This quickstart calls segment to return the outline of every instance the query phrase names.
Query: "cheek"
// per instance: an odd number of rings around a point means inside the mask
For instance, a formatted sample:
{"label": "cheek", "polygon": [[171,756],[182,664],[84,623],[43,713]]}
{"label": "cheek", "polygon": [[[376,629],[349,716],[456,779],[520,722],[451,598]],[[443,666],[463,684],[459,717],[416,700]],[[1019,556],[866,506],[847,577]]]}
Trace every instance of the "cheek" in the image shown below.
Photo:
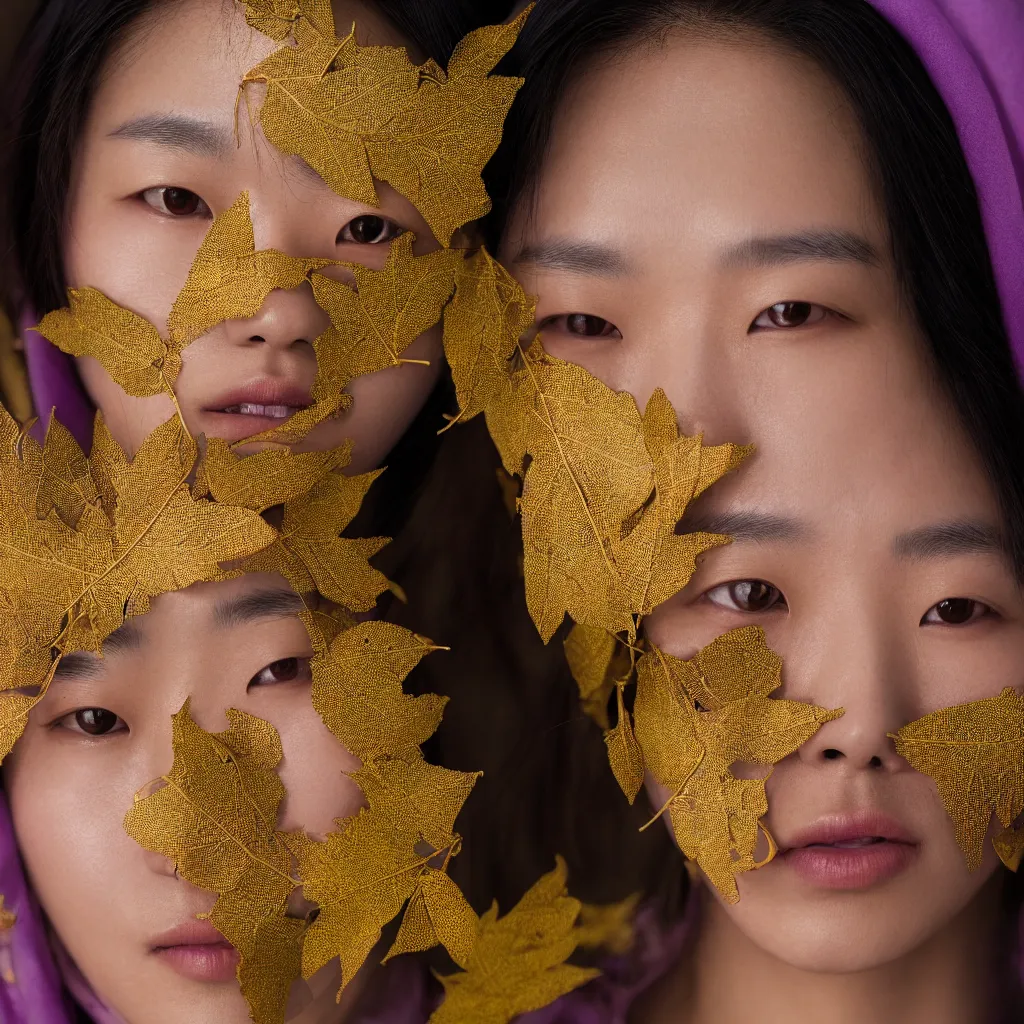
{"label": "cheek", "polygon": [[287,794],[281,806],[278,827],[284,831],[304,829],[315,836],[321,836],[335,829],[335,820],[353,815],[364,803],[363,794],[355,782],[347,774],[358,769],[361,762],[342,746],[324,725],[313,707],[309,705],[298,711],[292,711],[285,721],[274,722],[280,732],[283,750],[279,773]]}
{"label": "cheek", "polygon": [[123,944],[125,931],[118,921],[119,913],[135,903],[132,890],[142,868],[142,853],[123,829],[124,814],[131,806],[136,781],[97,758],[96,768],[63,757],[61,752],[28,749],[4,770],[4,780],[18,844],[35,892],[63,942],[76,958],[99,939],[112,945]]}
{"label": "cheek", "polygon": [[362,473],[377,468],[386,458],[424,406],[440,375],[442,355],[440,326],[435,326],[417,338],[403,353],[403,358],[429,360],[429,366],[412,364],[389,368],[357,378],[345,389],[354,399],[351,409],[334,420],[320,425],[294,450],[300,451],[322,450],[336,446],[346,439],[353,441],[352,461],[345,471],[352,474]]}
{"label": "cheek", "polygon": [[174,407],[170,397],[163,395],[141,398],[128,396],[98,361],[88,355],[75,360],[79,374],[86,391],[93,403],[102,414],[107,425],[116,442],[132,457],[152,431],[169,419],[174,414]]}

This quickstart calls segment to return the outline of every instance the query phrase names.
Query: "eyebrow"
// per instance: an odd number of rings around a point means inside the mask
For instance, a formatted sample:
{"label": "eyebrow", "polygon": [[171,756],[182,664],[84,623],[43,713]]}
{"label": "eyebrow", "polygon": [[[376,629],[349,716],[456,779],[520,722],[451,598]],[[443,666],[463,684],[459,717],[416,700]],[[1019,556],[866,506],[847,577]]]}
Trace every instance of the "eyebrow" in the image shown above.
{"label": "eyebrow", "polygon": [[819,230],[776,236],[753,237],[729,248],[723,253],[721,262],[724,266],[761,268],[779,266],[799,262],[815,261],[859,263],[870,266],[879,266],[882,261],[877,249],[866,239],[855,233],[843,230]]}
{"label": "eyebrow", "polygon": [[[63,655],[54,673],[54,679],[76,679],[95,678],[102,674],[102,659],[93,653],[78,651]],[[143,638],[142,633],[134,623],[129,621],[124,623],[103,641],[103,657],[114,655],[124,652],[141,649]]]}
{"label": "eyebrow", "polygon": [[110,137],[145,142],[184,151],[198,156],[220,157],[232,146],[232,138],[224,128],[211,122],[182,115],[166,114],[149,114],[126,121],[110,133]]}
{"label": "eyebrow", "polygon": [[719,511],[695,511],[684,516],[677,528],[677,533],[703,532],[728,535],[734,540],[761,542],[781,541],[786,542],[805,539],[810,531],[805,524],[794,518],[755,510],[736,509]]}
{"label": "eyebrow", "polygon": [[514,258],[513,263],[526,263],[546,269],[603,277],[621,276],[628,271],[628,262],[619,250],[603,243],[587,242],[556,238],[525,246]]}
{"label": "eyebrow", "polygon": [[1005,554],[1006,546],[1001,531],[989,523],[977,520],[958,520],[930,525],[902,533],[893,540],[892,549],[895,557],[906,560],[919,560],[968,554]]}
{"label": "eyebrow", "polygon": [[214,621],[219,628],[226,629],[248,624],[264,619],[288,617],[296,615],[304,609],[305,605],[301,597],[292,590],[276,589],[267,589],[258,591],[218,603],[214,610]]}

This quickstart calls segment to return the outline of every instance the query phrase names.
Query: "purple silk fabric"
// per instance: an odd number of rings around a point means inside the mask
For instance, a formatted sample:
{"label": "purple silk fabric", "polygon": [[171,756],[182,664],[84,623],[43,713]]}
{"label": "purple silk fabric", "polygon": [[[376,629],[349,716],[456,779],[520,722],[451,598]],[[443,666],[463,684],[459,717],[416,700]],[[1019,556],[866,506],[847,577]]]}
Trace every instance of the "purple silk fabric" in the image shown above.
{"label": "purple silk fabric", "polygon": [[[1019,372],[1024,379],[1024,0],[869,0],[916,48],[953,116],[977,189],[1004,317]],[[9,942],[16,981],[0,983],[0,1020],[5,1024],[71,1024],[61,996],[59,977],[49,953],[45,933],[22,872],[6,807],[0,792],[0,891],[19,916],[16,926],[0,943]],[[52,409],[85,447],[90,440],[93,409],[81,386],[73,362],[29,329],[30,321],[22,325],[35,408],[44,423]],[[542,1024],[614,1024],[625,1021],[631,999],[672,962],[672,943],[659,946],[664,955],[647,961],[641,974],[627,982],[612,969],[607,976],[524,1020]],[[423,984],[402,984],[414,997],[374,1018],[381,1024],[418,1024],[430,1013]],[[89,1007],[102,1024],[103,1010]]]}

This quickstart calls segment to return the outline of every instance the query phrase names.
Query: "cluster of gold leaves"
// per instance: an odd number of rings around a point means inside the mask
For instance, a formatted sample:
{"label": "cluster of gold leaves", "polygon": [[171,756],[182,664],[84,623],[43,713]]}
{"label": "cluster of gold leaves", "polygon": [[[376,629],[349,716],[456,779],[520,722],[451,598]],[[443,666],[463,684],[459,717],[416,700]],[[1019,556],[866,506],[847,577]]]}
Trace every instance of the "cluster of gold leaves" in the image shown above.
{"label": "cluster of gold leaves", "polygon": [[403,48],[357,45],[353,31],[342,40],[336,37],[329,0],[243,0],[249,25],[285,44],[246,73],[242,86],[259,83],[266,88],[258,113],[264,134],[280,151],[300,156],[338,193],[359,202],[378,205],[374,179],[388,183],[418,209],[438,240],[446,246],[456,229],[488,212],[490,204],[480,173],[499,143],[504,119],[522,79],[489,74],[518,37],[528,9],[509,25],[486,26],[469,34],[458,44],[445,73],[432,59],[415,66]]}
{"label": "cluster of gold leaves", "polygon": [[[613,391],[581,367],[547,355],[538,336],[524,348],[520,341],[535,321],[533,301],[483,249],[467,260],[445,318],[445,351],[453,372],[462,419],[483,412],[507,472],[522,477],[521,513],[527,605],[544,641],[550,640],[567,615],[575,622],[564,646],[585,710],[603,729],[613,772],[631,803],[642,785],[645,769],[674,790],[671,815],[681,850],[700,865],[727,899],[736,899],[735,873],[757,866],[753,858],[760,817],[767,812],[763,780],[739,780],[728,769],[738,759],[770,765],[793,751],[836,712],[767,697],[780,685],[778,661],[756,633],[729,634],[687,663],[671,658],[638,637],[643,617],[687,585],[699,555],[729,540],[724,536],[676,531],[691,501],[745,459],[751,449],[730,444],[711,447],[679,433],[675,412],[662,390],[655,390],[642,414],[631,395]],[[637,682],[637,735],[623,692]],[[691,676],[705,688],[707,714],[696,711]],[[613,728],[607,711],[613,692],[618,710]]]}
{"label": "cluster of gold leaves", "polygon": [[729,769],[736,762],[771,767],[807,741],[823,723],[838,717],[842,712],[769,696],[781,686],[781,660],[766,646],[762,629],[752,626],[728,632],[701,650],[693,659],[684,661],[652,648],[639,658],[635,708],[636,738],[643,752],[640,766],[673,791],[667,805],[676,839],[685,856],[695,861],[729,902],[739,899],[734,874],[760,866],[753,856],[760,830],[768,838],[769,860],[776,846],[760,820],[767,811],[765,776],[739,779]]}
{"label": "cluster of gold leaves", "polygon": [[151,597],[196,583],[227,578],[232,573],[223,565],[252,555],[273,541],[276,532],[257,514],[246,509],[220,505],[193,494],[188,481],[196,459],[196,445],[176,418],[156,430],[130,462],[98,417],[91,459],[87,459],[69,433],[54,419],[41,446],[0,409],[0,486],[9,504],[0,520],[0,635],[0,759],[7,754],[22,732],[28,712],[44,695],[60,657],[71,650],[100,651],[103,641],[129,617],[146,613]]}
{"label": "cluster of gold leaves", "polygon": [[1024,855],[1024,828],[1013,827],[1024,809],[1024,698],[1007,686],[998,696],[935,711],[891,734],[898,752],[916,770],[933,778],[945,808],[953,822],[956,838],[972,871],[980,866],[984,841],[994,813],[1004,830],[993,838],[993,845],[1003,863],[1016,872]]}
{"label": "cluster of gold leaves", "polygon": [[[92,288],[69,291],[69,306],[49,313],[36,329],[68,355],[95,357],[126,393],[139,398],[166,393],[172,400],[184,348],[220,323],[254,316],[274,289],[291,290],[310,282],[316,299],[331,318],[331,326],[311,342],[317,358],[317,375],[311,390],[311,404],[272,430],[243,440],[298,443],[318,424],[351,403],[344,389],[355,377],[406,362],[401,354],[420,334],[438,322],[454,288],[456,272],[463,255],[457,250],[438,250],[419,257],[413,255],[411,234],[393,241],[384,267],[378,271],[334,260],[291,257],[275,250],[256,250],[247,194],[243,194],[212,223],[170,312],[165,339],[156,326]],[[327,276],[329,267],[351,276],[351,284]]]}

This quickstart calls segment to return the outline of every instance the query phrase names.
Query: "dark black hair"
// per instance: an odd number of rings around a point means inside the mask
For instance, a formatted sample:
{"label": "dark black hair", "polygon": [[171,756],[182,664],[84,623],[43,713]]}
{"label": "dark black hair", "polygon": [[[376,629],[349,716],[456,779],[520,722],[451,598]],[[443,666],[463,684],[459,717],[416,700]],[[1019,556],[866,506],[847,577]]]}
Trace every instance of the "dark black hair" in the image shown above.
{"label": "dark black hair", "polygon": [[889,226],[896,268],[911,307],[930,347],[933,363],[963,425],[981,455],[1001,505],[1009,549],[1019,578],[1024,578],[1024,397],[1015,371],[973,183],[951,116],[914,50],[866,0],[546,0],[533,11],[517,44],[498,71],[526,77],[507,122],[502,144],[487,170],[487,184],[495,206],[486,228],[492,248],[513,210],[532,199],[558,106],[568,87],[596,60],[655,40],[675,26],[702,32],[753,32],[816,62],[845,91],[860,123]]}
{"label": "dark black hair", "polygon": [[[24,301],[40,316],[64,304],[66,287],[63,263],[63,237],[72,164],[98,78],[109,55],[133,23],[169,0],[43,0],[24,36],[5,96],[11,117],[4,130],[2,200],[0,252],[6,277],[6,302],[13,309]],[[371,5],[417,50],[444,66],[460,37],[482,25],[502,21],[510,0],[370,0]]]}

